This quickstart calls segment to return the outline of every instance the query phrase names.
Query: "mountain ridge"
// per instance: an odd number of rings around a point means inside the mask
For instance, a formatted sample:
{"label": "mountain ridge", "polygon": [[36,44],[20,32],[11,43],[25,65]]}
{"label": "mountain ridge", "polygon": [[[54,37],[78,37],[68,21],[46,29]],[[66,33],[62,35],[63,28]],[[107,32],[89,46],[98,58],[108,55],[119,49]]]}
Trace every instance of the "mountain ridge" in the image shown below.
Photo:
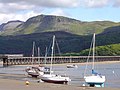
{"label": "mountain ridge", "polygon": [[[52,38],[53,35],[56,35],[57,40],[61,50],[62,54],[67,53],[73,53],[71,52],[77,53],[81,52],[81,51],[89,48],[93,33],[96,33],[96,45],[98,46],[102,46],[114,44],[119,44],[120,42],[120,23],[113,22],[109,21],[98,21],[88,22],[84,22],[77,20],[69,18],[58,16],[44,15],[40,15],[38,16],[33,17],[29,18],[26,22],[21,22],[17,25],[11,28],[14,28],[12,29],[8,29],[4,31],[4,34],[1,29],[0,32],[0,53],[4,54],[5,53],[11,53],[9,54],[16,53],[21,53],[27,56],[30,56],[32,51],[32,42],[35,41],[37,45],[38,48],[38,45],[41,49],[41,53],[45,54],[45,49],[46,45],[48,47]],[[10,21],[9,24],[11,23]]]}
{"label": "mountain ridge", "polygon": [[6,35],[6,33],[10,34],[14,32],[14,29],[18,26],[23,23],[23,21],[15,20],[13,21],[9,21],[6,23],[1,24],[0,27],[1,35]]}
{"label": "mountain ridge", "polygon": [[35,16],[30,18],[25,22],[23,22],[15,27],[14,29],[13,27],[13,30],[3,33],[0,33],[2,35],[6,35],[4,36],[11,35],[19,35],[26,34],[39,33],[43,32],[60,31],[64,31],[75,34],[80,35],[86,35],[93,34],[95,32],[97,34],[102,33],[106,28],[115,26],[119,26],[120,25],[119,21],[118,23],[110,21],[97,21],[87,22],[74,19],[66,17],[61,16],[45,15],[37,15],[39,16]]}

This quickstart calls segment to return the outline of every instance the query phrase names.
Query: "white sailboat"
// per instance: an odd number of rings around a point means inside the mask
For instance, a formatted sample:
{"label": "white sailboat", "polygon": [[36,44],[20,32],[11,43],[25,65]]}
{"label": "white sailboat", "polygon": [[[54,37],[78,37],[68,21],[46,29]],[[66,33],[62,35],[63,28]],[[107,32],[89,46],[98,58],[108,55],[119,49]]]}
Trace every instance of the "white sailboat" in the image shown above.
{"label": "white sailboat", "polygon": [[67,68],[78,68],[78,66],[74,64],[70,64],[72,65],[67,65]]}
{"label": "white sailboat", "polygon": [[[67,68],[77,68],[79,67],[75,64],[71,64],[67,65]],[[70,57],[70,63],[72,63],[71,56]]]}
{"label": "white sailboat", "polygon": [[34,58],[33,60],[34,56],[34,52],[35,42],[33,42],[32,55],[32,67],[30,67],[30,66],[25,69],[25,70],[27,73],[29,75],[33,77],[35,77],[39,76],[39,75],[38,71],[40,70],[34,67],[33,66],[34,60],[33,62]]}
{"label": "white sailboat", "polygon": [[51,72],[52,70],[52,66],[53,54],[54,48],[55,38],[55,34],[53,37],[52,49],[51,58],[50,72],[48,73],[44,73],[44,74],[40,76],[40,79],[45,82],[53,83],[62,84],[66,83],[70,81],[70,78],[69,77],[64,75],[65,76],[61,75],[58,75],[54,74]]}
{"label": "white sailboat", "polygon": [[[94,66],[95,54],[95,34],[94,32],[92,44],[93,50],[93,57],[92,70],[92,75],[89,76],[85,75],[86,71],[86,69],[84,74],[85,84],[86,84],[92,87],[104,87],[105,78],[106,77],[102,75],[95,72],[94,70]],[[88,63],[88,60],[87,61]],[[86,63],[86,65],[87,65],[87,64]],[[86,67],[87,69],[87,66]]]}
{"label": "white sailboat", "polygon": [[[41,65],[40,64],[40,60],[38,60],[39,62],[39,66],[35,66],[33,65],[34,63],[34,52],[35,42],[33,42],[32,56],[32,66],[30,67],[28,67],[24,70],[28,73],[27,74],[33,77],[37,77],[36,78],[40,75],[43,75],[45,73],[43,72],[48,72],[49,70],[50,69],[45,67]],[[39,46],[38,49],[38,58],[40,55],[39,50]]]}

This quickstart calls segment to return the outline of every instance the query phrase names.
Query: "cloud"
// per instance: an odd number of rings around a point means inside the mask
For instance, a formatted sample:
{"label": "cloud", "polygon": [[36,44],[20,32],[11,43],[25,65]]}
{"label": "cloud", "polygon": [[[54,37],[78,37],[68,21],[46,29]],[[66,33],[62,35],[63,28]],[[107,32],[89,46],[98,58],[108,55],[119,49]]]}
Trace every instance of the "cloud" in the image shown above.
{"label": "cloud", "polygon": [[81,0],[79,1],[81,2],[80,6],[87,8],[85,7],[90,8],[100,8],[109,6],[114,7],[120,7],[120,0],[83,0],[85,1]]}
{"label": "cloud", "polygon": [[6,4],[0,3],[0,9],[1,7],[0,13],[7,13],[5,14],[10,13],[15,13],[19,11],[29,10],[34,8],[34,6],[32,4],[31,6],[27,5],[20,5],[16,3],[8,3]]}
{"label": "cloud", "polygon": [[[78,5],[79,0],[30,0],[30,2],[28,3],[38,5],[44,7],[46,7],[57,8],[55,7],[59,8],[57,7],[62,8],[73,7],[77,7]],[[36,2],[37,2],[37,3],[36,4]]]}
{"label": "cloud", "polygon": [[11,20],[19,19],[20,20],[24,20],[24,21],[30,17],[40,14],[41,14],[41,12],[47,8],[53,8],[56,10],[53,12],[51,12],[51,14],[56,15],[65,15],[63,11],[61,10],[63,9],[57,9],[60,8],[68,8],[77,7],[79,3],[79,0],[0,0],[0,9],[1,7],[0,14],[0,21],[3,22]]}
{"label": "cloud", "polygon": [[32,11],[30,12],[29,12],[25,14],[13,14],[15,13],[11,14],[4,14],[0,13],[0,20],[1,22],[0,23],[6,23],[6,21],[17,20],[18,20],[18,19],[22,21],[25,21],[29,18],[40,14],[42,13],[36,13]]}
{"label": "cloud", "polygon": [[78,6],[79,0],[28,0],[30,1],[26,0],[0,0],[0,2],[5,4],[8,3],[17,3],[22,4],[20,3],[24,4],[22,3],[27,4],[34,5],[37,6],[35,5],[42,7],[55,7],[53,8],[58,7],[74,7]]}
{"label": "cloud", "polygon": [[116,7],[120,7],[120,0],[114,0],[114,2],[113,6]]}
{"label": "cloud", "polygon": [[72,8],[77,7],[92,8],[99,8],[104,7],[111,4],[110,2],[112,1],[113,3],[112,7],[113,6],[117,6],[116,7],[120,6],[120,0],[4,0],[0,0],[0,9],[1,7],[0,13],[13,13],[26,11],[30,11],[30,10],[35,12],[36,11],[38,12],[42,10],[40,9],[51,8]]}
{"label": "cloud", "polygon": [[[54,15],[69,16],[64,10],[64,9],[68,8],[66,9],[73,8],[100,8],[109,6],[116,7],[120,7],[120,0],[0,0],[0,9],[1,7],[0,14],[0,21],[3,22],[10,20],[16,20],[14,19],[24,20],[24,21],[30,17],[40,14],[47,9],[52,9],[50,8],[54,9],[54,11],[49,13],[51,14],[49,15]],[[42,13],[45,14],[47,13]]]}
{"label": "cloud", "polygon": [[81,3],[83,3],[83,7],[92,8],[99,8],[107,6],[109,4],[109,0],[83,0],[85,1]]}
{"label": "cloud", "polygon": [[59,8],[60,9],[55,9],[54,11],[49,14],[50,15],[63,16],[67,16],[67,15],[63,10]]}
{"label": "cloud", "polygon": [[79,0],[0,0],[0,9],[1,7],[0,13],[5,14],[10,14],[17,13],[21,14],[19,13],[25,13],[26,15],[26,12],[31,11],[39,13],[45,9],[46,8],[66,8],[77,7],[79,2]]}
{"label": "cloud", "polygon": [[13,12],[21,11],[26,10],[36,10],[37,7],[38,9],[41,8],[69,8],[80,7],[95,8],[99,8],[107,6],[111,4],[111,1],[114,3],[112,3],[113,5],[111,6],[116,6],[116,7],[120,6],[120,0],[4,0],[0,0],[0,8],[2,8],[0,11],[1,12],[2,12],[6,13],[10,11]]}

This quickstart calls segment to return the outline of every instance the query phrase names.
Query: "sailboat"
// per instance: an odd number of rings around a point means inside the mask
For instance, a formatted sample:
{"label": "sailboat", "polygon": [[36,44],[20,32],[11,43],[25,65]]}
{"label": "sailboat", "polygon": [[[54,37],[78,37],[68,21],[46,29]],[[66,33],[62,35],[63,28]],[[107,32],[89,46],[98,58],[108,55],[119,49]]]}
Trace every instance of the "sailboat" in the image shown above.
{"label": "sailboat", "polygon": [[[67,65],[67,68],[77,68],[79,67],[75,64],[71,64]],[[72,62],[71,57],[70,55],[70,64]]]}
{"label": "sailboat", "polygon": [[52,66],[53,54],[54,48],[55,38],[55,34],[53,37],[52,47],[51,50],[52,48],[51,59],[50,72],[48,73],[44,73],[44,74],[40,76],[40,79],[45,82],[53,83],[62,84],[67,84],[70,80],[70,78],[68,76],[62,75],[53,74],[52,71]]}
{"label": "sailboat", "polygon": [[[91,87],[104,87],[105,78],[106,77],[102,75],[96,72],[95,72],[94,68],[95,54],[95,34],[94,32],[92,43],[91,44],[93,48],[93,53],[92,60],[93,58],[92,69],[92,74],[89,76],[85,75],[86,71],[86,69],[84,73],[85,84],[86,84]],[[87,69],[87,65],[86,63],[86,67]],[[90,54],[90,53],[89,52],[89,54]],[[88,60],[87,61],[88,63]]]}
{"label": "sailboat", "polygon": [[[33,42],[32,56],[32,66],[30,67],[28,67],[24,70],[28,73],[27,74],[33,77],[37,77],[36,78],[40,75],[43,75],[45,71],[49,71],[49,68],[43,67],[45,66],[40,65],[40,60],[38,60],[39,62],[39,66],[33,66],[34,60],[33,62],[34,58],[34,52],[35,42]],[[40,53],[39,52],[39,46],[38,49],[38,57]]]}

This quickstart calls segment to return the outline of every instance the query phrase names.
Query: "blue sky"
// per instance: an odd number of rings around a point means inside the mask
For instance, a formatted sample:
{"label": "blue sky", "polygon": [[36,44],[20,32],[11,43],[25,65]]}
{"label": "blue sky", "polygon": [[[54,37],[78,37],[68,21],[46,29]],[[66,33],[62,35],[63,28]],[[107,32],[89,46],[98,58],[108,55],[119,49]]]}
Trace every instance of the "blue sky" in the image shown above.
{"label": "blue sky", "polygon": [[120,17],[119,19],[120,13],[120,0],[0,0],[0,9],[1,7],[0,14],[0,24],[3,23],[5,23],[11,20],[19,20],[26,21],[28,18],[42,14],[48,15],[52,15],[63,16],[72,18],[83,21],[101,21],[105,20],[109,21],[120,22]]}

